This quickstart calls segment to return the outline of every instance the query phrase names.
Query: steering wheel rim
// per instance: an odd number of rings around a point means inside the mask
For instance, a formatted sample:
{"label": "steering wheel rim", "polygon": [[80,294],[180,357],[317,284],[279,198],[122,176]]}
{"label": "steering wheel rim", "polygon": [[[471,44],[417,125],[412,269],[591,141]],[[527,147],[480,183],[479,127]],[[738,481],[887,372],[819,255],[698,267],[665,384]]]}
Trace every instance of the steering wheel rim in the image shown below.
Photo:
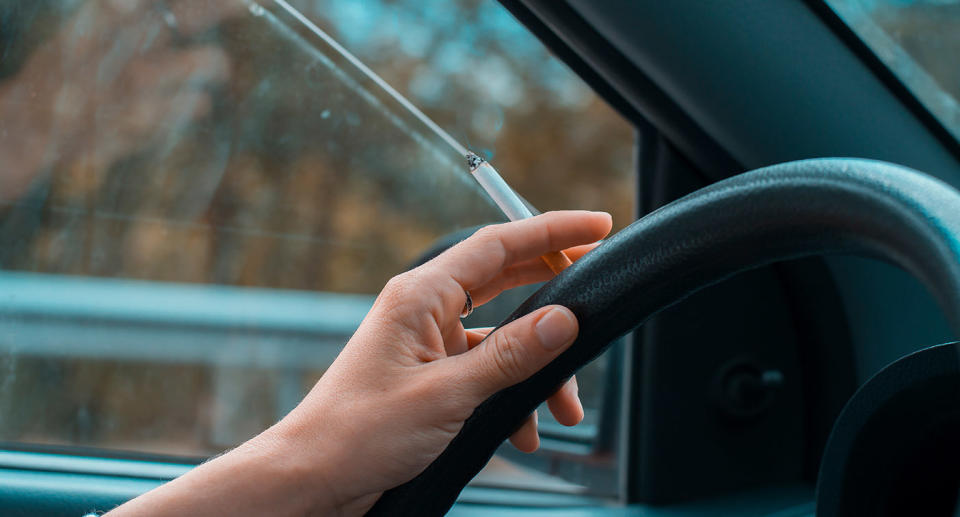
{"label": "steering wheel rim", "polygon": [[479,405],[442,454],[414,479],[385,493],[367,515],[441,515],[448,511],[465,485],[481,470],[502,442],[520,426],[524,418],[580,368],[601,354],[614,339],[636,328],[653,315],[699,290],[737,273],[779,261],[813,255],[847,253],[879,258],[902,268],[923,282],[935,296],[955,334],[960,335],[960,194],[945,183],[908,168],[882,162],[856,159],[815,159],[775,165],[726,179],[671,203],[637,221],[611,238],[538,290],[504,321],[501,326],[548,304],[562,304],[574,311],[580,323],[580,336],[567,351],[529,379],[497,393]]}

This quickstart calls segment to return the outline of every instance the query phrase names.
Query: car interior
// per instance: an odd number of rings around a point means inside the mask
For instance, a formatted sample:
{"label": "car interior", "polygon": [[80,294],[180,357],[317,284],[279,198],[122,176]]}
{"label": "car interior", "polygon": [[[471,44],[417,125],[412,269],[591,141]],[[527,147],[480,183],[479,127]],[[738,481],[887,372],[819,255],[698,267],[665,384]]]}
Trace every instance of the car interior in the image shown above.
{"label": "car interior", "polygon": [[[534,42],[544,70],[562,69],[574,86],[543,91],[567,104],[516,100],[517,82],[492,83],[488,112],[467,95],[453,104],[478,109],[470,122],[433,98],[442,75],[398,87],[447,128],[487,151],[519,193],[541,210],[580,206],[615,210],[616,231],[597,248],[548,283],[506,293],[468,319],[476,326],[503,324],[548,304],[568,305],[579,317],[581,332],[573,346],[537,375],[484,401],[446,450],[420,476],[384,494],[370,515],[646,516],[960,515],[960,347],[952,343],[960,332],[960,190],[960,2],[924,0],[746,0],[734,2],[587,0],[481,0],[435,23],[455,27],[458,13],[474,13],[462,23],[499,42],[521,63]],[[0,514],[77,516],[109,509],[174,477],[271,424],[301,398],[360,322],[385,278],[428,260],[501,216],[476,188],[464,188],[457,161],[421,123],[274,0],[249,0],[231,24],[185,38],[221,42],[242,57],[216,94],[225,123],[168,122],[164,138],[134,136],[166,151],[161,174],[142,151],[116,159],[92,188],[98,168],[46,163],[18,197],[0,197],[0,422]],[[588,416],[581,426],[566,429],[542,414],[542,450],[529,456],[502,444],[525,418],[574,373],[580,379]],[[321,1],[317,23],[378,72],[384,43],[368,43],[361,2]],[[0,28],[19,26],[0,43],[27,57],[0,58],[0,103],[17,92],[2,87],[28,71],[32,48],[44,48],[23,24],[27,15],[12,2],[0,4]],[[411,12],[411,26],[396,22],[409,41],[446,8],[435,2],[374,2],[389,20]],[[558,160],[572,171],[566,184],[532,173],[512,183],[523,167],[549,169]],[[334,223],[296,226],[315,205],[343,210]],[[53,404],[54,387],[101,401],[97,406]],[[595,132],[591,145],[558,144],[554,122],[565,131]],[[207,238],[199,221],[218,228],[203,258],[184,248]],[[263,164],[282,164],[283,189],[269,190]],[[527,138],[554,156],[518,157]],[[152,252],[133,267],[142,232],[159,232],[144,247]],[[85,235],[83,256],[62,251],[76,235]],[[78,227],[83,210],[112,214]],[[501,33],[482,25],[484,18],[514,27]],[[318,253],[330,256],[329,270],[310,265]],[[56,185],[87,185],[83,199]],[[96,116],[103,139],[119,138]],[[198,259],[213,266],[188,278]],[[547,118],[550,108],[571,113],[567,119]],[[15,119],[0,108],[0,130]],[[486,54],[465,53],[482,68]],[[338,174],[307,175],[321,165]],[[264,263],[274,277],[252,275]],[[54,10],[61,25],[73,12]],[[123,246],[125,262],[110,259]]]}

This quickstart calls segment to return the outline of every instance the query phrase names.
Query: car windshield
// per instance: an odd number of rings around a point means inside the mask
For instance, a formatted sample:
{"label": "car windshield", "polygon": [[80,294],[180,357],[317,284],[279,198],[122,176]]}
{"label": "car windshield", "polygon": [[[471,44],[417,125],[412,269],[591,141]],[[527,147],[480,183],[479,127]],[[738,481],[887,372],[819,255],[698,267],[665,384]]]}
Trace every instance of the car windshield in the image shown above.
{"label": "car windshield", "polygon": [[956,138],[960,140],[960,67],[956,58],[960,53],[960,0],[826,0],[828,4],[901,80]]}
{"label": "car windshield", "polygon": [[[243,442],[289,411],[335,358],[386,281],[481,225],[505,219],[471,178],[451,139],[490,158],[513,186],[540,210],[575,208],[611,211],[619,228],[633,219],[632,128],[493,0],[335,0],[191,2],[191,0],[0,2],[0,439],[7,447],[203,458]],[[580,385],[588,420],[579,429],[562,429],[541,412],[545,450],[527,457],[505,447],[477,483],[613,495],[616,464],[609,434],[618,405],[615,376],[603,357],[582,372]],[[469,324],[494,325],[530,292],[528,288],[478,309]],[[435,128],[389,92],[386,83],[437,122]],[[356,57],[356,63],[337,49],[341,45]]]}

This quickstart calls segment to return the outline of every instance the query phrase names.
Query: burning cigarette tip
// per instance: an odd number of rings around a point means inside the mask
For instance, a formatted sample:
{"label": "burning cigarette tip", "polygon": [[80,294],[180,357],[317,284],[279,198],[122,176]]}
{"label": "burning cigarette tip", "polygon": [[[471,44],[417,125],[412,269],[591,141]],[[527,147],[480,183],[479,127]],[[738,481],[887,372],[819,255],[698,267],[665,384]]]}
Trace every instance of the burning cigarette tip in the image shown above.
{"label": "burning cigarette tip", "polygon": [[486,161],[478,155],[472,152],[468,152],[465,156],[467,161],[467,164],[471,172],[475,170]]}

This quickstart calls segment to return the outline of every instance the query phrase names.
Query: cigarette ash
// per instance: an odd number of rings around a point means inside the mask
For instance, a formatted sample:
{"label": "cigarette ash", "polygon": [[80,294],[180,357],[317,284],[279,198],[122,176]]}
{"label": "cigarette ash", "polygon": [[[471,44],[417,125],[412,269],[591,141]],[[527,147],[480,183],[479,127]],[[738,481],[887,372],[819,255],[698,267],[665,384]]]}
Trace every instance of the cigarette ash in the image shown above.
{"label": "cigarette ash", "polygon": [[485,160],[473,152],[469,152],[465,155],[468,167],[472,171],[476,170]]}

